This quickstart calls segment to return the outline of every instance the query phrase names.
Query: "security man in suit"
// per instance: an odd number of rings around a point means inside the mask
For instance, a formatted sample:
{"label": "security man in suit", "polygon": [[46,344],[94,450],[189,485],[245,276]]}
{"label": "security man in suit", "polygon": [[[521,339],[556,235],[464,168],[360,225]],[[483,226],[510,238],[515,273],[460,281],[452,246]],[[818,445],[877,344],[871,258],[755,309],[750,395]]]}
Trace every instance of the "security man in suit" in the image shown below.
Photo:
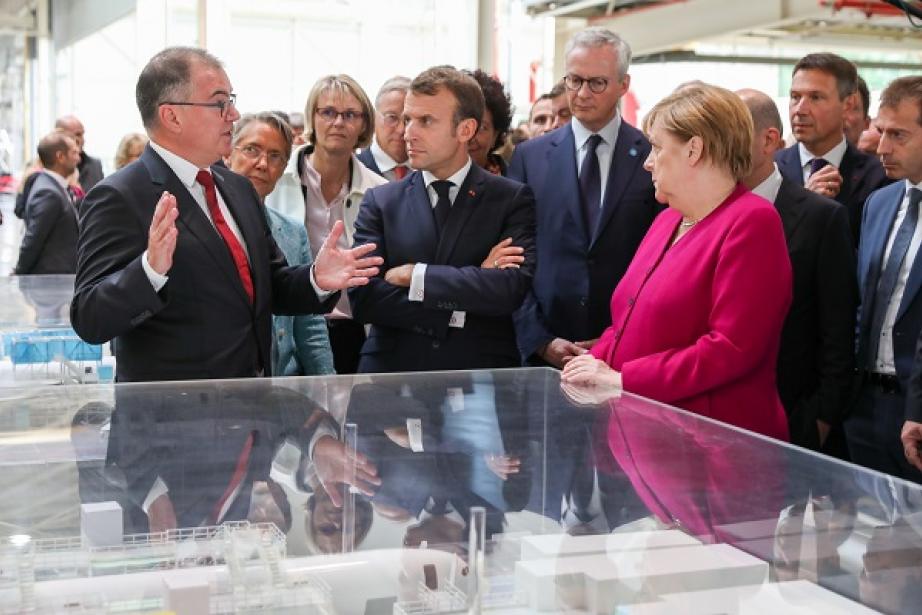
{"label": "security man in suit", "polygon": [[43,137],[39,143],[37,150],[43,169],[37,172],[27,198],[24,213],[25,231],[20,248],[19,258],[14,271],[17,275],[34,274],[69,274],[75,271],[78,227],[75,204],[66,179],[74,170],[79,160],[80,152],[74,139],[66,133],[57,131]]}
{"label": "security man in suit", "polygon": [[[366,192],[355,226],[355,245],[374,243],[385,264],[385,275],[349,292],[355,320],[372,325],[359,362],[359,372],[390,372],[511,367],[519,364],[512,316],[529,290],[534,266],[534,200],[530,187],[489,173],[472,163],[466,146],[477,131],[486,104],[478,82],[452,67],[442,66],[426,70],[411,82],[404,109],[405,135],[411,167],[418,169],[401,181],[378,186]],[[505,239],[509,239],[523,254],[501,255]]]}
{"label": "security man in suit", "polygon": [[793,301],[783,327],[777,367],[777,387],[787,414],[792,443],[841,457],[846,454],[841,425],[845,418],[852,388],[854,363],[854,323],[858,297],[854,250],[845,207],[831,199],[818,195],[783,177],[774,161],[774,153],[783,146],[781,117],[773,100],[762,92],[748,89],[737,92],[752,113],[754,128],[752,171],[743,181],[750,190],[774,204],[782,220],[793,273]]}
{"label": "security man in suit", "polygon": [[334,291],[364,283],[377,272],[378,258],[364,258],[375,246],[346,250],[335,247],[343,225],[336,224],[312,266],[290,267],[272,237],[256,193],[250,181],[215,163],[230,154],[233,124],[238,118],[231,84],[219,61],[200,48],[167,48],[153,57],[141,72],[136,89],[137,103],[151,142],[139,159],[101,182],[87,196],[82,207],[75,292],[70,318],[77,333],[85,340],[98,344],[116,338],[117,380],[128,381],[251,377],[270,373],[271,314],[317,313],[331,308],[337,297]]}
{"label": "security man in suit", "polygon": [[78,118],[72,115],[67,115],[57,119],[54,128],[71,134],[76,142],[79,153],[79,161],[77,167],[79,184],[85,194],[104,177],[101,161],[97,158],[90,156],[84,151],[85,133],[85,128]]}
{"label": "security man in suit", "polygon": [[[919,248],[922,238],[919,209],[922,198],[922,77],[905,77],[892,82],[881,94],[879,115],[874,124],[881,135],[878,153],[889,178],[899,180],[872,194],[864,209],[861,241],[858,254],[858,272],[861,300],[858,319],[857,364],[862,376],[862,385],[855,409],[845,425],[850,454],[855,463],[910,480],[922,482],[922,472],[911,464],[915,446],[901,446],[900,435],[905,418],[918,417],[918,371],[914,366],[914,357],[918,357],[917,344],[922,328],[922,259]],[[905,442],[919,442],[910,422],[904,431]]]}
{"label": "security man in suit", "polygon": [[845,117],[855,105],[860,105],[857,70],[850,61],[832,53],[813,53],[800,59],[793,69],[789,108],[791,127],[797,143],[776,153],[776,158],[781,174],[787,179],[843,204],[848,211],[854,240],[857,245],[865,201],[872,192],[889,182],[878,159],[860,151],[845,139]]}
{"label": "security man in suit", "polygon": [[528,184],[536,193],[538,263],[532,291],[516,316],[518,342],[523,361],[560,367],[570,358],[586,352],[610,322],[609,304],[613,292],[660,207],[655,200],[651,175],[642,167],[651,147],[640,131],[622,121],[618,106],[629,85],[630,47],[616,33],[600,28],[590,28],[577,33],[566,45],[566,74],[564,79],[572,117],[569,123],[545,135],[525,142],[515,150],[507,177]]}

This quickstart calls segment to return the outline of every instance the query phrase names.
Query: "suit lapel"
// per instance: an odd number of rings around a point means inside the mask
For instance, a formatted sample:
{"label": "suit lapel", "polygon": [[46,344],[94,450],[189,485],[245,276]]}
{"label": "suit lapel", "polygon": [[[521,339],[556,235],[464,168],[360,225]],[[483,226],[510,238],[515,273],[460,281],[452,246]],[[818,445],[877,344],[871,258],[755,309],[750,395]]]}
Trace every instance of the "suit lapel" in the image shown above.
{"label": "suit lapel", "polygon": [[576,163],[576,153],[575,139],[571,126],[567,124],[551,133],[554,137],[551,141],[551,147],[548,153],[548,171],[543,188],[543,193],[547,195],[546,202],[566,207],[575,227],[581,229],[588,242],[589,236],[581,209],[581,200]]}
{"label": "suit lapel", "polygon": [[[245,296],[239,276],[228,248],[219,234],[186,187],[153,149],[147,146],[142,157],[142,161],[148,169],[153,183],[159,192],[165,190],[176,196],[179,213],[178,223],[197,239],[222,273],[236,286],[240,286],[240,292]],[[180,234],[185,231],[180,228]]]}
{"label": "suit lapel", "polygon": [[[862,241],[866,238],[870,243],[868,270],[864,286],[861,290],[862,294],[862,306],[873,306],[875,295],[883,265],[883,259],[886,244],[903,196],[903,191],[900,191],[898,198],[882,204],[882,211],[881,216],[883,223],[878,233],[863,233]],[[904,294],[904,306],[906,297],[910,296],[909,287],[913,281],[913,277],[918,278],[920,273],[914,263]],[[870,322],[871,309],[862,309],[862,321]],[[916,283],[916,291],[919,283]],[[901,304],[900,313],[903,309]]]}
{"label": "suit lapel", "polygon": [[597,238],[608,223],[617,207],[630,180],[642,162],[640,154],[642,142],[638,134],[633,134],[626,122],[622,119],[614,150],[611,158],[604,199],[597,226],[591,244]]}
{"label": "suit lapel", "polygon": [[798,144],[795,144],[783,150],[779,153],[776,159],[780,170],[785,177],[803,187],[803,165],[800,159]]}
{"label": "suit lapel", "polygon": [[796,192],[792,187],[797,185],[784,177],[775,200],[774,205],[781,218],[787,243],[790,249],[793,234],[803,218],[803,208],[800,203],[804,200],[804,195]]}
{"label": "suit lapel", "polygon": [[472,162],[471,167],[464,181],[460,187],[439,240],[435,264],[447,264],[459,236],[482,196],[485,171]]}
{"label": "suit lapel", "polygon": [[866,169],[866,160],[857,154],[859,153],[852,145],[848,144],[839,169],[843,182],[839,192],[836,197],[836,200],[841,203],[846,204],[850,202],[852,195],[856,193],[863,180]]}
{"label": "suit lapel", "polygon": [[413,233],[415,229],[419,231],[420,236],[418,240],[422,242],[425,256],[429,259],[434,258],[438,244],[432,205],[421,172],[415,171],[410,179],[405,185],[406,194],[405,201],[408,205],[404,228],[406,232]]}

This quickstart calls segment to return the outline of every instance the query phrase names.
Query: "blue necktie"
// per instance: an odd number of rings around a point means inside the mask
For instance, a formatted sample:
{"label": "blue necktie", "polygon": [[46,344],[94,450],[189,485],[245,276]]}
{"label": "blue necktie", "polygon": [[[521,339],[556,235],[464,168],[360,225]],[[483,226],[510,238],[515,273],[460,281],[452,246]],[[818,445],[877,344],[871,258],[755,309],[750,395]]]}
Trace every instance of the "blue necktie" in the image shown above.
{"label": "blue necktie", "polygon": [[433,213],[437,234],[440,237],[445,226],[451,209],[451,202],[449,196],[449,192],[454,183],[446,180],[432,181],[431,185],[438,197]]}
{"label": "blue necktie", "polygon": [[906,214],[895,236],[888,259],[879,281],[873,305],[872,322],[869,340],[868,368],[873,371],[876,361],[884,319],[895,288],[902,262],[905,258],[917,225],[919,214],[919,204],[922,199],[922,191],[914,188],[909,190],[909,202]]}
{"label": "blue necktie", "polygon": [[818,171],[828,165],[830,165],[828,161],[822,158],[815,158],[810,161],[810,174],[811,176]]}
{"label": "blue necktie", "polygon": [[602,139],[598,134],[592,134],[586,142],[586,152],[579,172],[579,182],[585,220],[589,236],[593,237],[600,210],[601,180],[598,157],[596,150]]}

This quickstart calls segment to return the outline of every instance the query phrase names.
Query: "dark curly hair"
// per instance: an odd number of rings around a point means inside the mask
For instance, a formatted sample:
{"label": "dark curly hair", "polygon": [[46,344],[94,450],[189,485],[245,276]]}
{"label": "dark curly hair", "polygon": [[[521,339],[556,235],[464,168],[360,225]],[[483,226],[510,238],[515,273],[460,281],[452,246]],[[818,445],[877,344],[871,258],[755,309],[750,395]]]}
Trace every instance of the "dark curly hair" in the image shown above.
{"label": "dark curly hair", "polygon": [[502,83],[498,79],[478,69],[473,71],[464,71],[474,78],[480,86],[484,96],[486,108],[491,113],[494,127],[497,132],[497,136],[492,148],[494,150],[502,146],[504,142],[511,125],[513,110],[511,103],[511,98],[506,92]]}

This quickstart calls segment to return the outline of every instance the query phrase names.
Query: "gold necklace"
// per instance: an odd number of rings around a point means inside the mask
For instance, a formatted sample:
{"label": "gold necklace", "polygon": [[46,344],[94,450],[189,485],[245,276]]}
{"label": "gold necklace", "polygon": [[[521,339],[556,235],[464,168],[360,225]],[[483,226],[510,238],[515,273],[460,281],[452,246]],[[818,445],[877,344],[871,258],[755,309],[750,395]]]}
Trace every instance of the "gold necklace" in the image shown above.
{"label": "gold necklace", "polygon": [[680,228],[684,229],[688,229],[694,226],[698,221],[693,219],[689,220],[685,220],[683,217],[683,219],[680,223]]}

